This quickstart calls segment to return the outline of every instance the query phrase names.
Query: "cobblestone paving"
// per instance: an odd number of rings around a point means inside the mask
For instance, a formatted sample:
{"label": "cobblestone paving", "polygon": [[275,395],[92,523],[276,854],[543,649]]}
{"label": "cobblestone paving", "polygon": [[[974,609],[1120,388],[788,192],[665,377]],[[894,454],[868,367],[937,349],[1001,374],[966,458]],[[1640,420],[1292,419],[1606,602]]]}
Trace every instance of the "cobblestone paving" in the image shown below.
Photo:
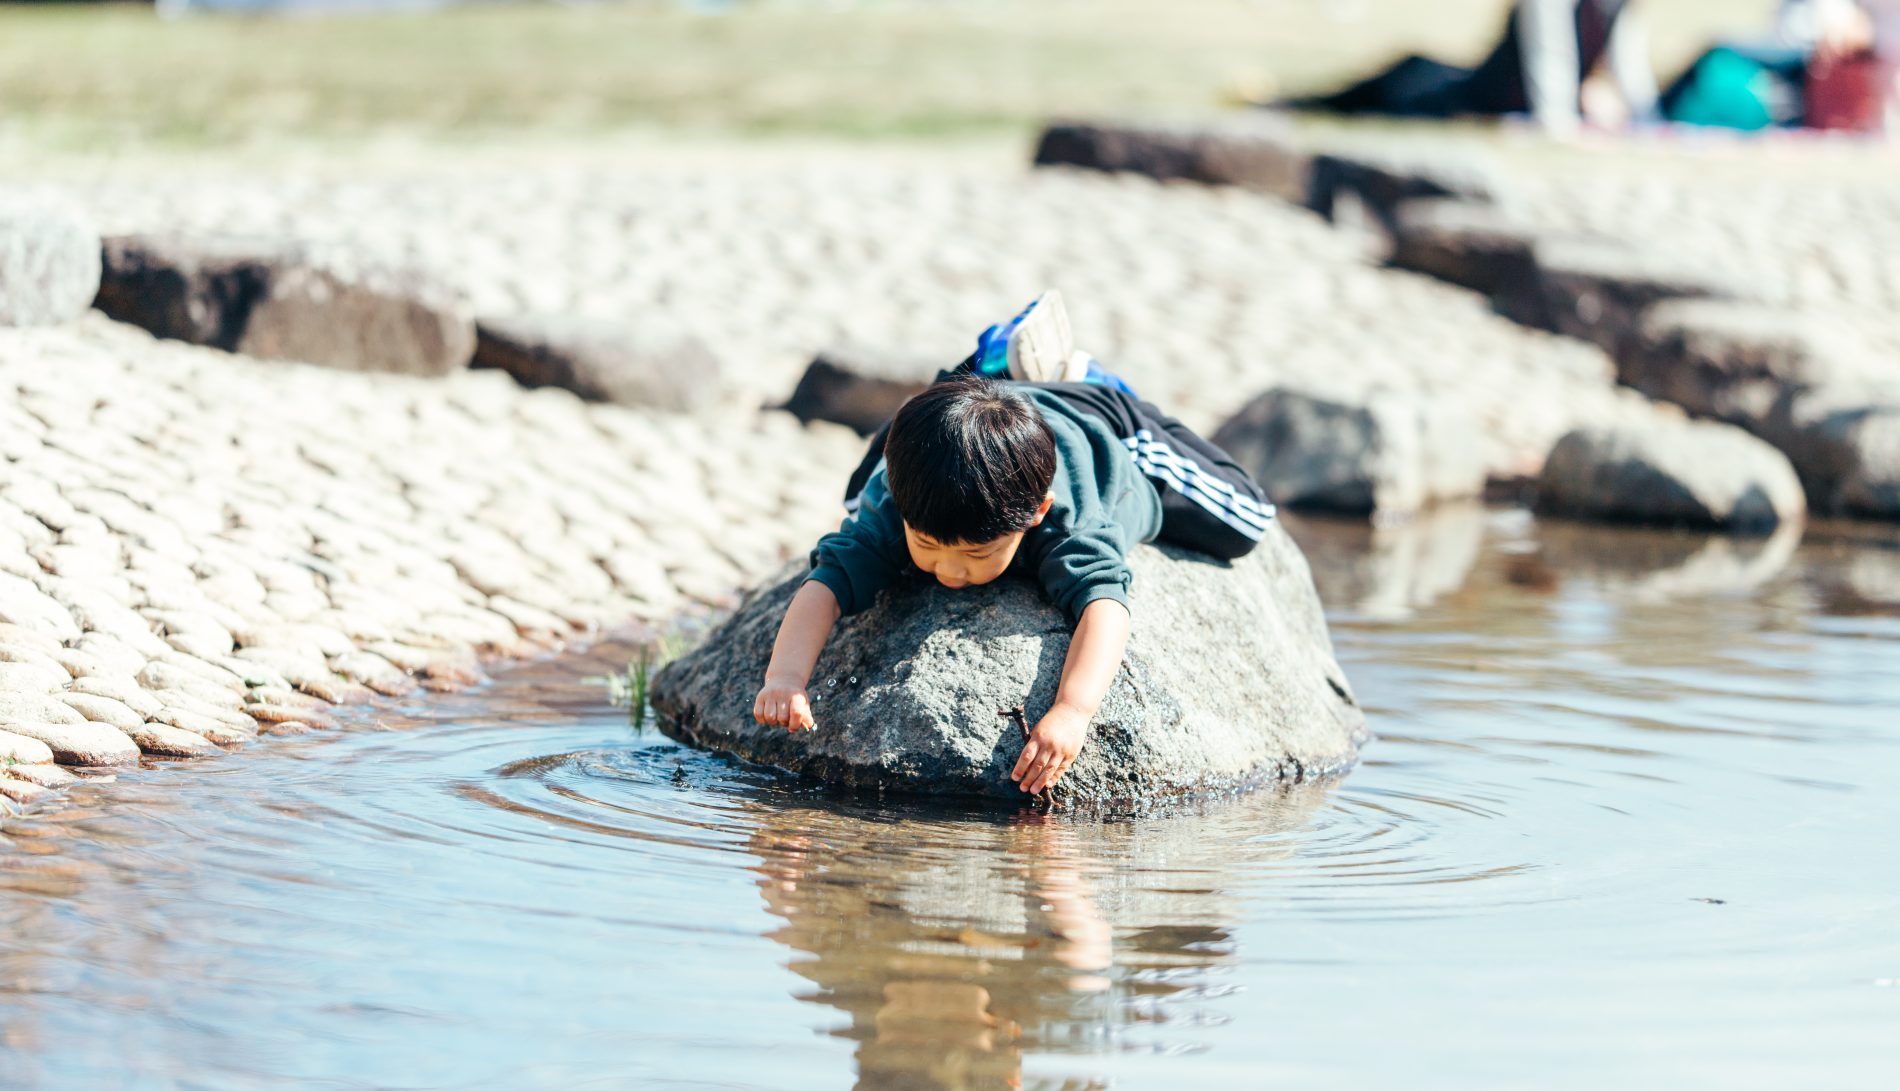
{"label": "cobblestone paving", "polygon": [[782,400],[813,351],[841,340],[960,359],[978,331],[1050,285],[1064,290],[1083,345],[1193,426],[1212,429],[1251,395],[1276,382],[1353,398],[1378,385],[1457,400],[1480,420],[1500,469],[1531,467],[1573,421],[1619,411],[1608,362],[1594,349],[1524,330],[1491,314],[1483,302],[1425,278],[1382,271],[1365,262],[1352,240],[1300,210],[1239,192],[981,162],[923,151],[864,162],[841,152],[805,157],[702,156],[682,165],[643,159],[411,167],[380,174],[241,176],[140,172],[138,179],[93,180],[79,189],[108,232],[187,228],[281,234],[434,269],[466,290],[481,315],[552,309],[686,324],[707,334],[732,362],[742,400]]}
{"label": "cobblestone paving", "polygon": [[1859,331],[1878,347],[1900,354],[1900,184],[1900,153],[1831,143],[1761,145],[1718,139],[1710,142],[1639,148],[1632,154],[1561,154],[1553,158],[1505,157],[1512,192],[1521,213],[1538,223],[1632,240],[1739,277],[1753,296],[1776,306],[1803,311]]}
{"label": "cobblestone paving", "polygon": [[[729,412],[705,420],[584,404],[563,392],[524,392],[496,372],[429,381],[267,363],[155,340],[93,314],[70,327],[0,332],[0,741],[28,760],[38,738],[80,762],[133,738],[146,753],[196,753],[255,734],[330,723],[329,703],[468,681],[479,653],[518,654],[588,626],[666,617],[691,599],[713,600],[804,547],[836,517],[837,490],[860,445],[840,428],[805,428],[756,406],[783,397],[812,351],[840,340],[960,357],[976,330],[1052,283],[1068,294],[1081,340],[1156,399],[1206,429],[1273,382],[1351,398],[1379,386],[1454,401],[1480,421],[1495,470],[1524,471],[1573,423],[1654,410],[1614,386],[1598,350],[1507,323],[1466,292],[1369,266],[1346,236],[1287,206],[1244,194],[932,157],[680,161],[552,156],[525,167],[478,160],[365,170],[87,170],[55,178],[112,232],[209,229],[288,236],[367,258],[421,263],[468,293],[482,314],[551,310],[685,324],[710,337],[736,377]],[[17,803],[40,785],[0,777]]]}
{"label": "cobblestone paving", "polygon": [[499,372],[428,381],[259,362],[153,339],[94,314],[67,328],[0,331],[0,467],[0,744],[23,746],[17,735],[84,750],[88,722],[113,726],[153,753],[190,753],[269,730],[328,724],[327,705],[425,685],[456,686],[476,677],[476,653],[520,656],[587,628],[669,616],[695,598],[712,601],[801,550],[837,516],[837,490],[860,445],[844,428],[803,428],[781,413],[718,424],[583,403],[562,391],[525,392]]}

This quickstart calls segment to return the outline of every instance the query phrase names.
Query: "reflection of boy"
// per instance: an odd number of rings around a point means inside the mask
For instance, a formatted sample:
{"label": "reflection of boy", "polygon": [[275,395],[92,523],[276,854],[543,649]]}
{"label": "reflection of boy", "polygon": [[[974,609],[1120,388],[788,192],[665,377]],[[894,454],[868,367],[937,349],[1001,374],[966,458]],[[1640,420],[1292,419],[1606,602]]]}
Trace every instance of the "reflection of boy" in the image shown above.
{"label": "reflection of boy", "polygon": [[[1075,625],[1054,703],[1036,725],[1011,775],[1025,792],[1040,792],[1058,781],[1082,748],[1087,727],[1121,662],[1129,630],[1127,549],[1159,538],[1225,559],[1241,557],[1257,544],[1274,512],[1255,482],[1224,453],[1131,392],[1072,345],[1059,297],[1052,291],[1008,326],[987,332],[976,354],[904,405],[876,439],[847,493],[847,521],[814,548],[812,572],[787,609],[753,713],[760,722],[801,731],[815,726],[805,685],[838,617],[869,607],[879,591],[906,575],[925,574],[953,590],[989,583],[1013,568],[1032,573]],[[1011,383],[984,377],[1005,364]],[[1086,381],[1042,381],[1072,376]]]}

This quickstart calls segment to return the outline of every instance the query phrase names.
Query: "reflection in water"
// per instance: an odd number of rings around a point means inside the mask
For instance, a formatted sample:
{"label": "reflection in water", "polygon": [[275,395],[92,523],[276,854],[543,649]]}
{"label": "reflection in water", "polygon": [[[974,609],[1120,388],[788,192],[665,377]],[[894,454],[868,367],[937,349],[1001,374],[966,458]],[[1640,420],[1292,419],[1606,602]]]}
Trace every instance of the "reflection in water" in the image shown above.
{"label": "reflection in water", "polygon": [[1751,538],[1671,530],[1631,528],[1608,532],[1592,525],[1551,521],[1538,527],[1537,543],[1544,562],[1572,578],[1599,580],[1637,602],[1658,602],[1697,595],[1750,593],[1779,576],[1792,561],[1803,536],[1799,525],[1783,525],[1771,537]]}
{"label": "reflection in water", "polygon": [[1323,601],[1332,609],[1350,608],[1367,617],[1395,619],[1409,616],[1462,587],[1478,561],[1490,513],[1473,503],[1438,506],[1396,524],[1374,525],[1366,520],[1287,515],[1287,522],[1306,552]]}
{"label": "reflection in water", "polygon": [[1495,511],[1376,531],[1295,523],[1332,610],[1335,640],[1378,734],[1362,766],[1340,783],[1214,802],[1184,813],[1110,821],[837,794],[633,731],[583,677],[617,667],[622,650],[517,671],[480,694],[386,712],[337,735],[277,740],[233,761],[159,764],[80,789],[28,818],[0,819],[0,1087],[448,1087],[965,1088],[1310,1084],[1647,1083],[1665,1069],[1698,1086],[1876,1085],[1891,1069],[1900,875],[1885,833],[1899,825],[1900,619],[1884,590],[1898,554],[1875,541],[1752,542],[1550,525]]}
{"label": "reflection in water", "polygon": [[1155,822],[1095,822],[1027,812],[996,820],[906,818],[900,832],[812,807],[766,810],[747,847],[761,859],[758,885],[769,911],[784,922],[770,937],[801,953],[790,968],[818,988],[803,998],[837,1007],[850,1019],[837,1033],[855,1042],[860,1088],[1019,1088],[1023,1053],[1088,1053],[1142,1047],[1132,1029],[1178,1019],[1186,1025],[1218,1018],[1208,1011],[1187,1012],[1206,986],[1206,971],[1231,955],[1241,907],[1229,890],[1244,882],[1245,870],[1294,851],[1280,836],[1299,827],[1326,796],[1323,788],[1308,786],[1233,805],[1218,829],[1233,838],[1208,838],[1209,829],[1187,816]]}

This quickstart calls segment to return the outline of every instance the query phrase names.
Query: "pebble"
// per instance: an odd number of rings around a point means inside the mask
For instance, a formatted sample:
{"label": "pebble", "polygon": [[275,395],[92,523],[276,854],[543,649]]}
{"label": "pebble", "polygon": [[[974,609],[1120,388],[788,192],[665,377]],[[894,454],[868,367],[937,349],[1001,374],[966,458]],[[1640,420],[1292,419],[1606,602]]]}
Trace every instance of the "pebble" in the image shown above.
{"label": "pebble", "polygon": [[52,762],[54,758],[51,749],[43,741],[0,728],[0,762],[11,761],[27,765]]}
{"label": "pebble", "polygon": [[82,721],[75,723],[13,723],[6,726],[7,731],[41,741],[51,749],[55,758],[60,764],[83,766],[112,766],[136,761],[138,749],[124,733],[107,724]]}
{"label": "pebble", "polygon": [[218,752],[218,747],[206,736],[163,723],[146,723],[130,733],[142,752],[156,756],[184,758],[206,756]]}

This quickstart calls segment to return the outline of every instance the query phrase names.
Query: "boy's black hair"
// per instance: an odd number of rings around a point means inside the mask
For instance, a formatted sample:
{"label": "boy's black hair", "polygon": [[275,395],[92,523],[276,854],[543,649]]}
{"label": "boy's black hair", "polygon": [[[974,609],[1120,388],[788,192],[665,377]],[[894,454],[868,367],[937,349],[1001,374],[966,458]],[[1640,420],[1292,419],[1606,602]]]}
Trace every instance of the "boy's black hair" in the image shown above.
{"label": "boy's black hair", "polygon": [[1048,492],[1057,466],[1054,438],[1037,408],[1020,393],[999,382],[968,376],[932,385],[905,403],[893,418],[884,447],[888,484],[901,517],[911,528],[943,544],[980,544],[1029,528]]}

